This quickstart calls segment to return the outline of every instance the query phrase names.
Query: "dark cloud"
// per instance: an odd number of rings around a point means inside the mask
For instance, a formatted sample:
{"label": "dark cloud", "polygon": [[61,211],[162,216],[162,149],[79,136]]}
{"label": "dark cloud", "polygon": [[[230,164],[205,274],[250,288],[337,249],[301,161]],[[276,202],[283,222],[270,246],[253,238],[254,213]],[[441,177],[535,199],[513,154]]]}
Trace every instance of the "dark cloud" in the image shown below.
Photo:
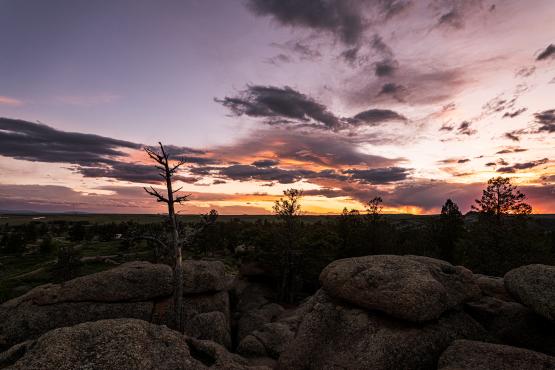
{"label": "dark cloud", "polygon": [[352,65],[356,64],[358,62],[363,62],[363,61],[359,59],[359,55],[360,47],[358,46],[356,47],[350,48],[345,50],[341,53],[341,57],[348,63]]}
{"label": "dark cloud", "polygon": [[322,125],[327,128],[333,129],[338,128],[341,124],[340,119],[326,109],[324,105],[317,102],[311,98],[287,86],[282,88],[271,86],[250,85],[246,90],[242,91],[238,97],[227,97],[215,100],[231,110],[237,116],[245,115],[253,117],[259,117],[266,118],[268,122],[274,124],[292,121],[318,125]]}
{"label": "dark cloud", "polygon": [[365,31],[371,23],[366,14],[371,12],[375,19],[384,21],[398,14],[410,4],[410,0],[366,0],[362,1],[344,0],[311,0],[307,1],[283,0],[246,0],[247,7],[255,14],[259,16],[270,16],[284,26],[299,27],[317,31],[325,31],[335,36],[345,43],[350,45],[357,44],[362,38]]}
{"label": "dark cloud", "polygon": [[386,109],[370,109],[365,111],[364,111],[357,114],[350,119],[350,123],[351,122],[355,124],[360,123],[366,124],[373,125],[388,121],[407,121],[406,117],[394,111]]}
{"label": "dark cloud", "polygon": [[398,64],[396,61],[388,60],[381,60],[383,61],[375,62],[374,65],[375,71],[375,75],[379,77],[385,77],[392,76],[397,68],[398,68]]}
{"label": "dark cloud", "polygon": [[270,181],[275,181],[284,184],[294,183],[304,178],[304,177],[313,175],[313,171],[303,170],[286,170],[275,167],[260,167],[249,165],[233,165],[219,169],[219,175],[221,175],[232,180],[243,181],[255,180]]}
{"label": "dark cloud", "polygon": [[473,135],[477,133],[477,131],[471,128],[471,122],[467,121],[463,121],[459,126],[457,129],[457,134],[468,135],[468,136]]}
{"label": "dark cloud", "polygon": [[330,130],[339,130],[359,126],[363,124],[375,125],[381,122],[396,120],[406,121],[405,117],[391,110],[371,109],[360,113],[350,118],[339,117],[328,110],[326,106],[318,102],[312,98],[289,87],[259,86],[249,86],[236,97],[227,97],[215,100],[231,110],[233,114],[239,116],[244,115],[262,118],[270,125],[296,125],[300,127],[306,127]]}
{"label": "dark cloud", "polygon": [[[124,149],[140,150],[144,145],[97,135],[60,131],[43,124],[5,118],[0,118],[0,155],[22,160],[42,162],[71,164],[74,171],[86,177],[104,177],[124,181],[148,183],[156,183],[160,181],[160,177],[154,166],[124,161],[128,156]],[[199,150],[171,145],[166,145],[166,150],[173,156],[191,163],[203,164],[214,163],[212,159],[196,156],[205,152]],[[184,176],[178,176],[175,178],[187,182],[193,182],[198,180]]]}
{"label": "dark cloud", "polygon": [[484,7],[484,0],[443,0],[439,1],[432,1],[430,4],[438,6],[439,17],[437,23],[437,27],[446,27],[454,29],[462,29],[465,25],[466,18],[473,17],[482,12],[485,14],[490,13],[495,10],[495,5]]}
{"label": "dark cloud", "polygon": [[447,25],[448,26],[459,29],[463,27],[464,25],[463,18],[459,11],[455,9],[454,9],[442,15],[441,15],[438,21],[438,25],[441,26]]}
{"label": "dark cloud", "polygon": [[351,180],[357,180],[364,183],[375,184],[387,184],[400,181],[407,179],[412,171],[413,170],[405,168],[399,167],[388,167],[386,168],[378,168],[359,170],[361,169],[351,169],[343,171],[343,173],[351,175]]}
{"label": "dark cloud", "polygon": [[516,142],[520,141],[520,137],[517,135],[519,135],[517,131],[512,131],[514,132],[508,132],[504,134],[504,137],[511,140]]}
{"label": "dark cloud", "polygon": [[496,166],[496,163],[494,162],[489,162],[485,164],[485,166],[492,167],[492,166]]}
{"label": "dark cloud", "polygon": [[554,44],[550,44],[542,51],[537,55],[536,59],[537,61],[546,60],[546,59],[555,57],[555,46]]}
{"label": "dark cloud", "polygon": [[505,112],[502,118],[513,118],[518,116],[528,110],[526,109],[528,108],[521,108],[512,112]]}
{"label": "dark cloud", "polygon": [[116,157],[124,157],[128,155],[121,149],[141,149],[141,144],[90,134],[60,131],[41,123],[36,123],[20,120],[4,118],[0,118],[0,155],[23,160],[56,163],[68,163],[86,166],[116,162]]}
{"label": "dark cloud", "polygon": [[405,98],[408,94],[407,88],[402,85],[391,82],[389,83],[383,84],[380,91],[378,92],[378,96],[383,96],[385,95],[393,97],[396,100],[400,102],[404,102]]}
{"label": "dark cloud", "polygon": [[450,124],[446,123],[445,123],[440,127],[439,131],[447,131],[449,132],[454,130],[454,126]]}
{"label": "dark cloud", "polygon": [[263,160],[258,160],[253,162],[252,165],[256,166],[257,167],[269,167],[274,166],[279,164],[279,160],[265,159]]}
{"label": "dark cloud", "polygon": [[[103,177],[122,181],[155,184],[160,183],[161,179],[159,172],[153,165],[147,165],[138,163],[120,162],[116,162],[109,165],[96,166],[94,167],[78,166],[74,168],[75,171],[86,177],[97,178]],[[181,181],[188,183],[194,183],[200,180],[199,178],[180,175],[175,175],[174,180]]]}
{"label": "dark cloud", "polygon": [[536,130],[539,132],[544,132],[551,133],[555,132],[555,109],[550,109],[552,110],[547,110],[540,112],[534,114],[535,120],[541,126]]}
{"label": "dark cloud", "polygon": [[548,162],[548,158],[544,158],[539,160],[521,163],[517,163],[511,166],[502,167],[497,169],[497,172],[506,173],[513,173],[519,170],[521,170],[533,168],[544,164]]}
{"label": "dark cloud", "polygon": [[302,27],[320,31],[327,31],[337,36],[344,42],[348,44],[353,44],[358,42],[367,25],[365,20],[361,11],[361,2],[340,0],[313,0],[309,1],[277,0],[247,0],[247,7],[257,15],[264,16],[270,16],[283,25],[297,27]]}
{"label": "dark cloud", "polygon": [[220,179],[215,179],[212,183],[213,185],[224,184],[228,182],[225,181]]}

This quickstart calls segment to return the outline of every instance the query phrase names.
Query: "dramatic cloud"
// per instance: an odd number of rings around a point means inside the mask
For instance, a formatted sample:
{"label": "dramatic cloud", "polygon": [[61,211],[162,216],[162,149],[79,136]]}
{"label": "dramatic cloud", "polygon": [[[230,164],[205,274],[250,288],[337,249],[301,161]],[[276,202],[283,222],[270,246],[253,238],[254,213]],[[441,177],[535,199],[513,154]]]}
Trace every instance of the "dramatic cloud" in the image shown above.
{"label": "dramatic cloud", "polygon": [[398,167],[390,167],[386,168],[378,168],[361,170],[357,169],[350,169],[343,171],[343,173],[351,175],[351,179],[360,181],[364,183],[375,184],[387,184],[404,180],[408,178],[412,170],[410,169]]}
{"label": "dramatic cloud", "polygon": [[264,86],[252,85],[235,97],[227,97],[215,100],[231,110],[234,115],[239,116],[245,115],[265,119],[268,124],[275,125],[282,125],[291,124],[303,127],[321,128],[331,130],[339,130],[363,124],[374,125],[382,122],[393,121],[406,121],[405,117],[391,110],[377,109],[370,109],[359,113],[351,118],[343,118],[337,116],[328,110],[326,106],[318,102],[312,98],[287,86],[282,88],[271,86]]}
{"label": "dramatic cloud", "polygon": [[506,173],[513,173],[519,170],[521,170],[533,168],[544,164],[548,162],[548,158],[543,158],[543,159],[527,162],[521,163],[517,163],[511,166],[502,167],[497,169],[497,172]]}
{"label": "dramatic cloud", "polygon": [[[53,163],[65,163],[75,165],[72,170],[86,177],[102,177],[115,179],[123,181],[153,183],[160,182],[160,177],[156,169],[151,165],[147,165],[125,161],[130,155],[124,150],[140,150],[144,145],[97,135],[60,131],[43,124],[5,118],[0,118],[0,155],[22,160]],[[194,154],[202,154],[202,151],[169,145],[166,148],[171,155],[191,163],[203,164],[214,163],[213,159],[190,155]],[[178,175],[177,179],[187,182],[196,181],[196,179]]]}
{"label": "dramatic cloud", "polygon": [[104,163],[114,163],[116,158],[128,155],[121,148],[134,149],[140,149],[142,145],[126,141],[114,139],[97,135],[60,131],[43,124],[5,118],[0,118],[0,155],[25,160],[32,161],[76,164],[86,166]]}
{"label": "dramatic cloud", "polygon": [[539,132],[544,132],[551,133],[555,132],[555,108],[550,110],[546,110],[535,114],[534,115],[536,122],[540,124],[540,127],[536,130]]}
{"label": "dramatic cloud", "polygon": [[365,10],[369,8],[380,15],[382,19],[387,19],[401,11],[410,2],[399,0],[379,0],[363,1],[341,0],[318,0],[304,1],[282,0],[249,0],[247,4],[249,9],[259,16],[270,16],[284,26],[301,27],[317,31],[326,31],[336,36],[346,44],[355,44],[359,42],[370,21],[365,17]]}
{"label": "dramatic cloud", "polygon": [[[342,168],[355,166],[378,167],[383,167],[396,165],[404,159],[396,158],[392,159],[381,156],[368,154],[363,150],[358,142],[359,138],[346,135],[339,135],[335,133],[326,131],[314,131],[306,132],[276,128],[254,131],[248,136],[231,145],[212,148],[211,152],[217,158],[224,158],[228,161],[235,161],[243,163],[250,163],[255,159],[260,159],[270,155],[270,159],[279,158],[281,163],[292,162],[301,163],[305,166],[323,166],[333,168]],[[264,143],[263,148],[259,143]]]}
{"label": "dramatic cloud", "polygon": [[541,52],[537,55],[536,59],[537,61],[546,60],[546,59],[555,57],[555,46],[554,44],[550,44]]}
{"label": "dramatic cloud", "polygon": [[[87,167],[80,166],[75,168],[75,171],[86,177],[98,178],[99,177],[110,178],[122,181],[142,183],[148,183],[155,184],[160,183],[161,178],[157,169],[152,165],[148,165],[137,163],[117,162],[107,166]],[[174,176],[175,181],[182,181],[188,183],[193,183],[198,181],[201,179],[194,177],[190,177],[179,175]]]}
{"label": "dramatic cloud", "polygon": [[322,125],[330,129],[337,128],[341,125],[340,119],[327,110],[325,106],[315,101],[311,98],[289,87],[280,88],[272,86],[260,86],[256,85],[249,86],[237,97],[227,97],[215,100],[228,108],[237,116],[245,115],[253,117],[258,117],[267,118],[269,122],[275,124],[290,120],[317,125]]}
{"label": "dramatic cloud", "polygon": [[294,183],[306,177],[314,175],[314,171],[302,170],[286,170],[275,167],[260,167],[249,165],[234,165],[219,169],[219,175],[221,175],[232,180],[245,181],[253,180],[274,181],[285,184]]}

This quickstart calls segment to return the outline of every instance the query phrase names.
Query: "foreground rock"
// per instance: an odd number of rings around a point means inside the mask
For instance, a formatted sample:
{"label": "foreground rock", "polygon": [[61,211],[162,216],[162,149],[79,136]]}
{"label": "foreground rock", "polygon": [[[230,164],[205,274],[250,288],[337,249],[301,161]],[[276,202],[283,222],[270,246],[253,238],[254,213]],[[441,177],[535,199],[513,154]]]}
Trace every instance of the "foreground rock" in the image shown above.
{"label": "foreground rock", "polygon": [[514,347],[466,340],[457,340],[441,355],[438,366],[438,370],[519,370],[523,369],[530,370],[542,370],[555,369],[555,358],[547,355],[532,351]]}
{"label": "foreground rock", "polygon": [[505,286],[509,293],[513,296],[520,302],[529,307],[537,313],[550,320],[555,321],[555,266],[536,264],[519,267],[510,271],[505,275],[504,280]]}
{"label": "foreground rock", "polygon": [[472,273],[463,267],[452,265],[446,262],[426,257],[410,256],[376,255],[334,261],[323,270],[320,276],[320,281],[323,287],[331,296],[342,299],[363,308],[381,311],[394,317],[415,322],[422,322],[437,319],[442,313],[479,294],[481,289],[476,285]]}
{"label": "foreground rock", "polygon": [[502,343],[518,347],[530,349],[552,355],[555,355],[555,323],[551,322],[543,317],[536,314],[528,308],[517,302],[504,301],[493,297],[485,296],[476,301],[465,303],[465,310],[486,329],[491,333],[496,340]]}
{"label": "foreground rock", "polygon": [[255,331],[260,329],[266,324],[275,321],[284,311],[283,307],[271,301],[274,294],[269,287],[261,283],[255,283],[242,280],[237,280],[234,285],[234,294],[236,302],[234,315],[236,338],[237,343],[241,342],[246,336]]}
{"label": "foreground rock", "polygon": [[[38,287],[24,295],[0,305],[0,350],[28,339],[32,339],[52,329],[97,320],[121,318],[133,318],[173,326],[172,272],[169,266],[144,262],[131,262],[106,271],[74,279],[62,284],[50,284]],[[185,281],[186,292],[184,299],[185,334],[198,338],[212,340],[227,346],[231,344],[228,291],[219,289],[227,288],[223,264],[219,262],[205,261],[184,261],[187,274]]]}
{"label": "foreground rock", "polygon": [[325,291],[321,290],[311,299],[310,305],[300,324],[295,338],[282,353],[279,359],[280,369],[429,369],[434,367],[440,354],[446,349],[453,340],[465,338],[472,339],[481,339],[485,334],[479,324],[462,312],[450,312],[443,315],[436,321],[425,324],[418,324],[401,321],[388,317],[380,313],[347,306],[333,299]]}
{"label": "foreground rock", "polygon": [[163,326],[154,325],[140,320],[118,319],[85,323],[70,327],[61,328],[50,331],[31,343],[28,342],[9,352],[9,356],[0,353],[0,359],[4,358],[4,363],[0,363],[0,367],[5,366],[9,369],[53,369],[57,370],[74,369],[102,369],[106,370],[117,369],[187,369],[191,370],[202,369],[253,369],[245,359],[230,353],[222,347],[212,342],[195,340],[182,335]]}
{"label": "foreground rock", "polygon": [[223,263],[219,261],[188,260],[183,262],[184,276],[184,285],[183,289],[185,294],[203,293],[210,292],[216,292],[224,290],[227,290],[229,283],[225,273],[225,267]]}

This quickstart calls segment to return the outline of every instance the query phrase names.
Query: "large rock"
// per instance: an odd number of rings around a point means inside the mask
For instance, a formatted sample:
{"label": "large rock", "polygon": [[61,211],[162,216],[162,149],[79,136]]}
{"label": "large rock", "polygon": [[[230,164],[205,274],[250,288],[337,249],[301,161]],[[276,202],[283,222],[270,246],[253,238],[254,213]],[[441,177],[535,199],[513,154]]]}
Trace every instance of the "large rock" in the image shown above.
{"label": "large rock", "polygon": [[323,270],[320,276],[320,281],[324,289],[331,295],[367,309],[382,311],[394,317],[416,322],[422,322],[437,319],[442,313],[479,294],[480,290],[476,284],[470,271],[463,267],[455,266],[443,261],[426,257],[410,256],[376,255],[370,256],[351,258],[334,261]]}
{"label": "large rock", "polygon": [[499,277],[494,277],[478,274],[474,274],[475,282],[479,287],[482,293],[482,295],[492,297],[506,301],[510,301],[512,300],[509,294],[506,290],[504,284],[504,279]]}
{"label": "large rock", "polygon": [[281,322],[274,322],[263,325],[263,327],[248,334],[238,345],[237,352],[238,353],[246,357],[253,357],[257,358],[262,357],[268,357],[277,359],[294,338],[295,334],[287,323]]}
{"label": "large rock", "polygon": [[523,369],[530,370],[542,370],[555,369],[555,358],[547,355],[532,351],[509,346],[465,340],[456,340],[441,356],[438,366],[438,370],[519,370]]}
{"label": "large rock", "polygon": [[0,335],[3,339],[0,344],[0,350],[25,340],[35,338],[48,331],[56,328],[74,325],[83,322],[126,317],[149,321],[153,310],[153,302],[95,303],[91,302],[61,303],[53,305],[35,305],[28,301],[23,301],[19,306],[8,309],[0,308]]}
{"label": "large rock", "polygon": [[507,273],[504,278],[505,286],[509,293],[513,296],[520,302],[529,307],[537,313],[552,321],[555,321],[555,266],[536,264],[519,267],[512,270]]}
{"label": "large rock", "polygon": [[217,261],[187,260],[183,262],[184,276],[184,285],[183,290],[185,295],[186,294],[212,292],[222,291],[227,289],[229,284],[225,271],[225,266],[221,261]]}
{"label": "large rock", "polygon": [[61,284],[47,284],[34,288],[26,294],[2,304],[2,308],[14,308],[25,302],[30,302],[35,305],[50,305],[69,302],[123,302],[151,300],[157,297],[171,295],[173,290],[172,281],[172,272],[169,266],[160,264],[152,264],[148,262],[129,262],[109,270],[76,278]]}
{"label": "large rock", "polygon": [[[83,322],[119,318],[134,318],[172,326],[173,310],[171,297],[173,292],[173,274],[171,268],[165,265],[142,262],[131,262],[109,270],[77,278],[61,284],[49,284],[35,288],[26,294],[0,305],[0,350],[26,339],[32,339],[54,328],[74,325]],[[186,293],[184,299],[184,313],[187,334],[216,341],[227,346],[231,345],[229,302],[228,292],[221,289],[226,288],[224,267],[221,262],[203,261],[185,261],[185,280]]]}
{"label": "large rock", "polygon": [[279,364],[281,369],[392,369],[429,369],[434,367],[439,356],[453,340],[462,338],[481,339],[485,334],[479,324],[463,312],[451,311],[444,314],[436,321],[423,324],[397,320],[378,312],[347,306],[339,301],[333,299],[321,289],[312,299],[299,327],[294,339],[280,355]]}
{"label": "large rock", "polygon": [[38,338],[32,345],[26,344],[10,351],[10,356],[0,355],[0,359],[4,358],[4,364],[0,363],[0,367],[10,365],[7,369],[51,369],[55,370],[76,369],[102,369],[106,370],[117,369],[186,369],[190,370],[219,369],[252,369],[247,361],[236,355],[228,353],[223,347],[211,342],[191,339],[165,327],[151,324],[140,320],[118,319],[85,323],[70,327],[55,329]]}
{"label": "large rock", "polygon": [[[220,292],[185,295],[183,299],[183,308],[184,328],[185,334],[196,338],[210,340],[230,348],[231,344],[230,310],[229,299],[229,295],[227,291]],[[170,297],[156,302],[152,317],[152,322],[156,324],[164,324],[169,326],[173,326],[173,298]]]}
{"label": "large rock", "polygon": [[272,302],[274,293],[269,287],[264,284],[239,279],[234,282],[234,298],[235,302],[234,317],[234,325],[237,343],[243,340],[249,334],[256,330],[260,329],[266,324],[275,321],[284,311],[283,307],[276,303]]}
{"label": "large rock", "polygon": [[536,314],[528,308],[517,302],[508,302],[493,297],[485,296],[476,301],[465,303],[465,310],[486,329],[490,332],[497,341],[514,346],[530,349],[552,355],[555,355],[555,323],[551,322],[543,317]]}

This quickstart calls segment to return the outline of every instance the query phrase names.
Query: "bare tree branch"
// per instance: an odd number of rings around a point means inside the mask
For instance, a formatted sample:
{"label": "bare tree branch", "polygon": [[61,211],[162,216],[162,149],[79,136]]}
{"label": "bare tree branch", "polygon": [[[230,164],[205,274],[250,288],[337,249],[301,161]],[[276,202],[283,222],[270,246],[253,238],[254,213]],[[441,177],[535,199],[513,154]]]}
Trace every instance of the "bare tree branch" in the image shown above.
{"label": "bare tree branch", "polygon": [[162,202],[169,203],[169,200],[162,195],[155,189],[154,189],[151,185],[150,190],[149,189],[145,187],[143,188],[147,193],[156,198],[158,202]]}

